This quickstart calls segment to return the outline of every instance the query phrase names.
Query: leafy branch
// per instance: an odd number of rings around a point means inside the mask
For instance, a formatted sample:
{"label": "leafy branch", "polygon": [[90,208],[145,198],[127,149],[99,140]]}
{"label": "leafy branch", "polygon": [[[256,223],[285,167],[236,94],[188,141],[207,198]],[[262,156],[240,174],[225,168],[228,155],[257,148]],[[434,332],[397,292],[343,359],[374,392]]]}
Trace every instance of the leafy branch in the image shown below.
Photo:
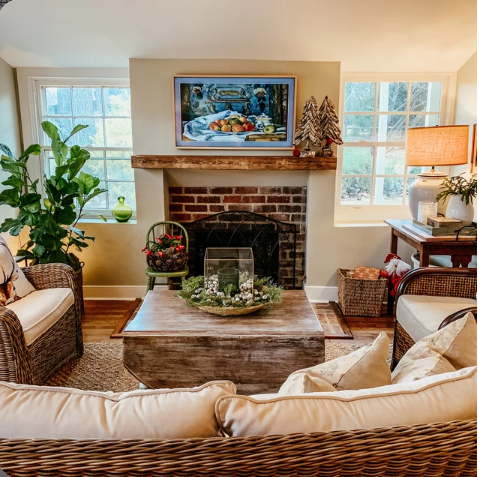
{"label": "leafy branch", "polygon": [[439,203],[440,199],[444,203],[449,196],[461,196],[461,201],[465,202],[466,205],[473,203],[473,199],[476,198],[477,192],[477,176],[473,175],[469,181],[464,177],[462,172],[462,174],[450,178],[446,178],[440,187],[443,190],[437,195],[436,199]]}

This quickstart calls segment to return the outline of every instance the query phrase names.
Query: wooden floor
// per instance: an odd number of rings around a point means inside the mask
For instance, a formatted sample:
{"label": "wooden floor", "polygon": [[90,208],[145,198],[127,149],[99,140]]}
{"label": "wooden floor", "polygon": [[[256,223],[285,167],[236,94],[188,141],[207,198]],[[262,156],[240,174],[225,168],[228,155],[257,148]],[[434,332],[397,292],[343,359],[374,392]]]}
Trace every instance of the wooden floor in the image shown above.
{"label": "wooden floor", "polygon": [[[124,320],[125,316],[131,315],[132,301],[116,300],[85,300],[85,316],[82,327],[85,342],[107,342],[111,340],[111,336],[120,320]],[[380,318],[357,317],[346,317],[344,318],[353,335],[354,339],[347,341],[359,344],[366,344],[374,340],[381,331],[386,331],[392,342],[393,334],[393,317],[383,314]],[[329,323],[332,329],[328,330],[324,325],[326,334],[327,332],[337,328],[337,323],[332,318]],[[316,313],[322,312],[327,305],[322,304],[314,306]],[[339,341],[337,340],[325,340],[328,342]]]}

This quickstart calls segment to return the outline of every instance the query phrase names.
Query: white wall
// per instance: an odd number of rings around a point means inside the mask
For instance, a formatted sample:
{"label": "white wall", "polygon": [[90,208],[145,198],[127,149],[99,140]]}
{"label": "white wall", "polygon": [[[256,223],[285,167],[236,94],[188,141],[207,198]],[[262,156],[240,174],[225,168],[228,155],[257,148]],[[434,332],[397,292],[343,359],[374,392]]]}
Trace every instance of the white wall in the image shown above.
{"label": "white wall", "polygon": [[[10,65],[0,58],[0,142],[8,146],[16,157],[21,154],[21,149],[19,119],[18,115],[14,71]],[[15,214],[14,210],[7,206],[0,206],[0,224],[7,218]],[[2,234],[14,252],[18,249],[19,240],[7,234]],[[3,171],[0,175],[0,182],[6,179]],[[0,185],[0,189],[6,188]]]}

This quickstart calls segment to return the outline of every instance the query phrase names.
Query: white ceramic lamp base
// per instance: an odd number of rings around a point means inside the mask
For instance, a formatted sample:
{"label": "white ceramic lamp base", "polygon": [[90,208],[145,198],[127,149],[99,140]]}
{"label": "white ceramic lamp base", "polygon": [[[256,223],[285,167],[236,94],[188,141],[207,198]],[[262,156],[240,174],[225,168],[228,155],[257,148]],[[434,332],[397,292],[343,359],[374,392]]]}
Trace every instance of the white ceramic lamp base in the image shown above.
{"label": "white ceramic lamp base", "polygon": [[418,205],[420,201],[429,202],[436,202],[437,195],[440,191],[440,187],[447,175],[443,173],[436,173],[433,175],[426,175],[429,173],[425,173],[418,176],[414,183],[411,185],[409,193],[409,208],[414,219],[418,220]]}

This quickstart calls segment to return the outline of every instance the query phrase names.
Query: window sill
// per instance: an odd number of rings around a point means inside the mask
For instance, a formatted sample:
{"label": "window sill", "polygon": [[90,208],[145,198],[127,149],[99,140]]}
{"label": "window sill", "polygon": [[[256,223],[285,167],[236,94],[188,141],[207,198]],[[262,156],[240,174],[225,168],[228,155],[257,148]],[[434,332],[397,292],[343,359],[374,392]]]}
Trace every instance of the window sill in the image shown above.
{"label": "window sill", "polygon": [[127,222],[118,222],[113,218],[107,218],[106,222],[100,219],[92,218],[86,218],[80,220],[79,223],[94,224],[102,224],[106,225],[110,224],[121,225],[134,225],[138,224],[136,218],[132,218]]}

